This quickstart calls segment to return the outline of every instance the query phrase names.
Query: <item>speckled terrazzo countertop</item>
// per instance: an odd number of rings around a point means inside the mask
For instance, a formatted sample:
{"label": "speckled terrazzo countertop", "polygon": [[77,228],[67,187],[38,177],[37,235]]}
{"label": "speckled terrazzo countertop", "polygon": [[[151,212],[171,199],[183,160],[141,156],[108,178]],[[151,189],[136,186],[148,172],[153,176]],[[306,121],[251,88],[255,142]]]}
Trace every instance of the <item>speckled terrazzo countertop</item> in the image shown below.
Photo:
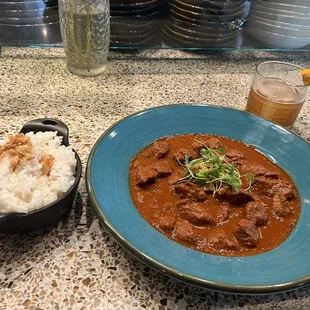
{"label": "speckled terrazzo countertop", "polygon": [[[161,105],[180,103],[206,103],[244,109],[251,81],[254,65],[265,60],[276,60],[291,61],[310,68],[310,53],[296,53],[232,52],[204,54],[192,54],[175,51],[158,51],[135,54],[112,54],[106,74],[92,78],[82,78],[69,74],[64,67],[64,55],[62,49],[40,49],[4,48],[0,57],[0,137],[18,131],[26,121],[40,117],[55,117],[64,121],[70,128],[70,141],[81,156],[84,166],[92,146],[105,129],[123,117],[145,108]],[[310,285],[287,293],[258,296],[242,296],[218,293],[184,284],[159,274],[133,258],[120,248],[101,226],[92,211],[87,198],[84,179],[82,179],[76,204],[58,225],[33,233],[16,236],[0,235],[0,310],[15,309],[27,309],[31,310],[48,309],[156,309],[160,310],[171,309],[310,309]],[[310,108],[308,103],[304,106],[293,131],[310,141]]]}

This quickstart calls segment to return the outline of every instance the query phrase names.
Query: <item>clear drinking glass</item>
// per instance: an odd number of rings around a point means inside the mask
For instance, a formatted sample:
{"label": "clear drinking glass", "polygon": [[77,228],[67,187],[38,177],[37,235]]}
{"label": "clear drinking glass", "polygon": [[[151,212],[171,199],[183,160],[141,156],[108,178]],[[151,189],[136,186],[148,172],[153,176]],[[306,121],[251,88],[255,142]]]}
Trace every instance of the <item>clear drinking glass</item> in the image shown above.
{"label": "clear drinking glass", "polygon": [[59,0],[59,9],[61,32],[64,47],[66,56],[66,64],[68,71],[74,74],[84,76],[91,76],[100,74],[105,70],[107,62],[107,58],[109,50],[110,30],[110,11],[109,0]]}
{"label": "clear drinking glass", "polygon": [[246,109],[249,112],[275,122],[287,128],[291,128],[295,121],[306,99],[309,88],[309,85],[304,85],[301,73],[302,67],[290,63],[271,61],[260,63],[256,68]]}

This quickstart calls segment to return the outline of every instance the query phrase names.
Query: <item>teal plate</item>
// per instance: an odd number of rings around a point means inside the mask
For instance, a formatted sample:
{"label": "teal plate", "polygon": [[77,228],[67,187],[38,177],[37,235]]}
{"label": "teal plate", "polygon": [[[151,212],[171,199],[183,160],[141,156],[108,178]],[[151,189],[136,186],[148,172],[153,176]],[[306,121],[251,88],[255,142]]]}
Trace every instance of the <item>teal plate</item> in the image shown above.
{"label": "teal plate", "polygon": [[[101,222],[123,247],[143,262],[163,273],[192,284],[220,291],[250,294],[267,293],[288,290],[308,283],[310,279],[310,169],[309,161],[310,147],[308,143],[292,133],[275,124],[247,113],[232,109],[203,105],[172,105],[149,109],[127,117],[110,128],[101,136],[91,151],[87,167],[87,189],[94,208]],[[133,156],[144,147],[161,137],[185,133],[199,133],[212,134],[229,137],[253,145],[289,173],[295,182],[299,191],[301,200],[301,215],[295,228],[287,240],[275,249],[263,254],[246,257],[225,257],[206,254],[187,248],[172,241],[157,231],[140,216],[132,201],[129,186],[129,164]]]}

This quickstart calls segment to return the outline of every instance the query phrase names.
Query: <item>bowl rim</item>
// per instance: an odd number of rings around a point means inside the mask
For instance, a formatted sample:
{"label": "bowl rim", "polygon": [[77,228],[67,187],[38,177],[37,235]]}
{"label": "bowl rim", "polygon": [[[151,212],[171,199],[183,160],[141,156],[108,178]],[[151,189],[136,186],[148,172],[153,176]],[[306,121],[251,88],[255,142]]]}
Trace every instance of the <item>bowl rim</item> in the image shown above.
{"label": "bowl rim", "polygon": [[274,32],[272,32],[264,30],[257,28],[253,29],[252,28],[251,30],[254,34],[257,30],[257,32],[262,32],[270,36],[274,36],[285,39],[290,39],[300,41],[304,41],[309,40],[309,43],[304,46],[306,46],[310,44],[310,36],[308,37],[300,37],[288,36]]}
{"label": "bowl rim", "polygon": [[[194,35],[199,35],[203,36],[216,37],[213,39],[224,39],[238,36],[238,33],[218,33],[220,32],[215,33],[211,33],[203,32],[191,29],[190,27],[186,28],[178,25],[170,20],[167,20],[166,26],[168,24],[170,24],[174,27],[180,30],[180,31],[184,31],[188,33],[190,33]],[[202,27],[197,26],[196,28],[200,28]]]}
{"label": "bowl rim", "polygon": [[[180,13],[175,11],[173,7],[172,9],[170,6],[169,11],[174,14],[170,16],[175,17],[174,15],[176,15],[187,20],[188,23],[198,22],[198,23],[202,22],[205,24],[210,24],[214,25],[223,26],[222,20],[227,18],[236,17],[233,15],[220,15],[210,16],[216,20],[212,21],[208,21],[206,22],[205,23],[204,18],[194,18],[194,19],[190,17],[184,15]],[[245,14],[239,19],[244,19],[246,14]],[[233,22],[231,21],[226,21],[229,22]]]}
{"label": "bowl rim", "polygon": [[235,35],[231,37],[224,37],[219,38],[217,37],[213,38],[209,38],[209,39],[197,37],[195,35],[197,34],[193,33],[193,36],[188,36],[192,33],[185,34],[179,33],[175,30],[170,28],[169,25],[166,24],[164,27],[170,31],[174,35],[185,38],[185,40],[192,40],[201,42],[210,43],[214,43],[225,44],[228,42],[230,42],[230,39],[234,39],[239,35]]}
{"label": "bowl rim", "polygon": [[149,4],[158,3],[156,2],[160,3],[162,1],[160,0],[148,0],[144,1],[140,0],[137,0],[137,2],[130,3],[121,3],[123,2],[117,3],[111,3],[111,8],[117,8],[115,7],[122,8],[132,8],[144,6],[149,6]]}
{"label": "bowl rim", "polygon": [[44,8],[30,9],[26,10],[20,9],[6,10],[2,10],[2,13],[18,13],[16,12],[21,13],[39,12],[49,10],[58,10],[58,5],[54,6]]}
{"label": "bowl rim", "polygon": [[[248,20],[248,24],[254,23],[260,24],[266,26],[268,26],[270,28],[277,28],[286,30],[296,32],[298,33],[299,32],[301,33],[306,32],[306,36],[309,32],[308,37],[310,37],[310,28],[305,30],[306,29],[302,29],[290,28],[288,26],[274,25],[267,22],[262,21],[255,19],[250,19],[252,20]],[[293,25],[292,27],[294,27]]]}
{"label": "bowl rim", "polygon": [[285,3],[280,3],[272,1],[268,1],[268,2],[266,1],[258,0],[258,3],[265,4],[267,4],[268,7],[269,4],[274,5],[278,5],[280,7],[287,7],[285,6],[294,8],[297,7],[295,8],[309,9],[310,12],[310,6],[304,5],[291,4]]}
{"label": "bowl rim", "polygon": [[[173,0],[175,1],[170,0],[169,3],[170,5],[171,3],[174,4],[176,6],[178,5],[175,3],[181,4],[185,6],[191,7],[188,9],[193,8],[199,10],[205,10],[206,8],[207,7],[199,6],[196,4],[190,4],[181,0]],[[239,10],[243,10],[248,5],[246,1],[242,1],[242,4],[233,8],[224,8],[225,11],[232,10],[236,10],[240,8],[242,8]],[[193,12],[191,11],[186,11],[189,12]],[[220,8],[219,9],[220,11]]]}
{"label": "bowl rim", "polygon": [[[91,204],[101,223],[106,227],[108,231],[118,242],[124,249],[130,253],[140,261],[163,274],[165,274],[182,281],[196,286],[205,287],[217,291],[244,294],[268,294],[286,291],[294,289],[304,285],[310,281],[310,275],[296,279],[296,280],[278,284],[268,285],[255,285],[251,286],[247,285],[235,285],[217,281],[213,281],[196,277],[172,268],[154,259],[141,251],[125,238],[122,235],[112,224],[103,213],[97,200],[92,185],[90,167],[97,148],[100,143],[110,131],[121,123],[133,117],[146,112],[164,108],[177,107],[189,107],[193,106],[200,107],[210,107],[218,109],[226,109],[240,112],[241,113],[250,114],[247,112],[231,108],[216,105],[194,104],[186,103],[188,104],[175,104],[163,105],[145,109],[132,113],[116,122],[107,128],[101,135],[93,146],[87,161],[85,177],[86,187]],[[251,114],[251,116],[259,119],[264,123],[271,124],[305,142],[307,142],[295,133],[271,121],[269,121]]]}
{"label": "bowl rim", "polygon": [[43,3],[43,4],[55,1],[55,0],[28,0],[23,1],[21,0],[17,1],[11,0],[6,0],[3,2],[15,4],[16,3],[23,4],[32,3],[30,4],[37,3]]}
{"label": "bowl rim", "polygon": [[[222,15],[211,15],[204,13],[206,12],[200,13],[188,10],[185,9],[178,6],[174,3],[169,2],[169,8],[171,11],[171,7],[180,11],[184,14],[186,13],[192,16],[195,18],[203,18],[207,16],[216,17],[216,16],[223,17],[234,17],[244,13],[246,7],[243,8],[238,11],[232,13],[230,12],[226,13]],[[184,11],[185,13],[183,13]]]}
{"label": "bowl rim", "polygon": [[[200,49],[205,47],[205,46],[197,44],[199,43],[197,39],[196,41],[198,42],[194,42],[190,40],[186,41],[184,38],[182,39],[175,36],[171,33],[169,33],[169,29],[163,28],[162,30],[165,35],[166,36],[175,41],[179,44],[187,44],[188,48],[192,50],[200,50]],[[222,48],[229,48],[227,47],[228,43],[229,45],[233,44],[233,45],[238,41],[238,37],[235,38],[231,40],[233,41],[228,41],[224,43],[219,43],[221,44],[216,43],[216,45],[215,49],[219,47]],[[214,49],[214,47],[211,48],[211,47],[207,49]]]}
{"label": "bowl rim", "polygon": [[[264,14],[270,17],[271,16],[283,18],[288,18],[296,20],[310,21],[310,19],[309,18],[309,17],[302,17],[291,15],[288,14],[291,12],[284,12],[287,13],[286,15],[270,13],[271,12],[265,12],[255,8],[251,8],[250,15],[255,15],[255,12],[258,12],[260,14]],[[309,26],[310,24],[310,22],[309,21]],[[310,16],[310,12],[309,15]]]}
{"label": "bowl rim", "polygon": [[[281,0],[281,4],[285,4],[286,5],[291,3],[295,1],[293,0]],[[277,3],[274,1],[278,1],[276,0],[269,0],[271,1],[267,0],[257,0],[260,2],[268,2]],[[308,0],[296,0],[300,3],[301,2],[309,4],[307,3],[309,3]]]}
{"label": "bowl rim", "polygon": [[16,28],[25,27],[36,27],[53,26],[53,25],[57,26],[59,25],[59,21],[55,22],[43,23],[37,24],[39,23],[33,24],[13,24],[5,23],[7,24],[0,23],[0,26],[5,27],[18,27]]}
{"label": "bowl rim", "polygon": [[251,16],[250,20],[249,18],[248,21],[248,22],[252,21],[254,22],[258,22],[258,21],[262,23],[276,23],[271,25],[274,26],[281,27],[281,24],[283,28],[290,27],[290,26],[295,27],[302,28],[305,30],[310,31],[310,24],[309,26],[292,23],[283,22],[266,18],[259,16]]}
{"label": "bowl rim", "polygon": [[[221,22],[219,21],[208,21],[198,20],[186,21],[182,20],[175,16],[171,15],[169,20],[168,18],[168,22],[169,21],[173,20],[173,23],[183,23],[187,25],[185,26],[192,27],[197,27],[201,28],[206,31],[215,30],[224,31],[222,30],[229,31],[229,33],[233,33],[235,29],[231,29],[225,28]],[[175,12],[175,14],[177,14],[183,18],[185,18],[184,16]]]}
{"label": "bowl rim", "polygon": [[[259,4],[260,2],[258,3],[254,2],[253,9],[259,8],[258,9],[260,10],[265,9],[267,9],[267,12],[267,13],[276,15],[287,14],[293,14],[289,11],[280,9],[276,9],[271,7],[265,6],[265,7]],[[310,16],[310,12],[303,13],[294,11],[295,17],[300,18],[307,18]],[[301,15],[303,16],[299,16],[299,14]],[[269,11],[268,10],[271,10],[271,12]]]}

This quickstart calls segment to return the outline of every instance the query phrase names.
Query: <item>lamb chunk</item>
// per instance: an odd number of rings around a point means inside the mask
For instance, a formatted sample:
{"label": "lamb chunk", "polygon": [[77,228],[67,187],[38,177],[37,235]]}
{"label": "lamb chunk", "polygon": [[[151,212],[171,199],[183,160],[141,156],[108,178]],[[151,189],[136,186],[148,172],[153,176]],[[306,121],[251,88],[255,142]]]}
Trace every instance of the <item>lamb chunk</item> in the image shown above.
{"label": "lamb chunk", "polygon": [[194,142],[192,145],[192,149],[198,153],[200,154],[200,150],[206,147],[204,146],[203,142],[199,143],[201,142]]}
{"label": "lamb chunk", "polygon": [[276,194],[275,194],[273,198],[273,210],[275,214],[279,217],[284,217],[290,214],[291,214],[292,210],[291,210],[290,206],[287,205],[286,202],[280,195]]}
{"label": "lamb chunk", "polygon": [[186,183],[182,183],[175,185],[174,189],[176,194],[182,199],[188,198],[189,199],[194,201],[201,202],[206,201],[207,197],[207,194],[200,188],[195,184],[190,182],[184,182]]}
{"label": "lamb chunk", "polygon": [[221,231],[216,233],[215,233],[209,237],[208,241],[211,247],[217,250],[237,250],[239,247],[236,241],[231,238],[229,238],[227,234],[225,232]]}
{"label": "lamb chunk", "polygon": [[254,200],[253,196],[248,192],[242,190],[237,193],[234,193],[229,186],[222,186],[218,191],[216,194],[216,197],[220,199],[225,200],[234,205],[241,205]]}
{"label": "lamb chunk", "polygon": [[244,159],[244,155],[240,151],[233,149],[230,150],[225,153],[225,156],[230,160],[228,161],[237,162],[241,159]]}
{"label": "lamb chunk", "polygon": [[260,176],[265,176],[265,175],[267,171],[264,167],[253,165],[254,166],[249,166],[249,168],[248,168],[251,174],[257,177]]}
{"label": "lamb chunk", "polygon": [[170,149],[170,144],[164,141],[156,141],[152,144],[151,148],[151,152],[152,156],[156,159],[160,159],[165,157],[169,151]]}
{"label": "lamb chunk", "polygon": [[187,220],[181,219],[179,220],[177,220],[174,226],[173,237],[180,240],[187,242],[192,242],[196,241],[197,236],[194,230],[192,225]]}
{"label": "lamb chunk", "polygon": [[278,179],[278,174],[274,171],[267,170],[267,169],[261,166],[259,166],[248,161],[245,162],[243,166],[244,170],[242,171],[245,173],[249,173],[255,176],[256,177],[262,177],[274,179]]}
{"label": "lamb chunk", "polygon": [[151,183],[155,181],[157,176],[157,173],[153,168],[145,166],[141,166],[136,169],[135,182],[137,183],[135,184],[141,187]]}
{"label": "lamb chunk", "polygon": [[252,185],[252,189],[251,187],[252,192],[257,193],[261,195],[265,195],[266,196],[271,197],[274,195],[271,190],[273,186],[277,181],[277,180],[272,179],[264,177],[266,176],[262,176],[260,177],[256,177],[256,179],[254,183]]}
{"label": "lamb chunk", "polygon": [[266,225],[268,221],[268,215],[266,207],[260,202],[254,201],[248,203],[247,204],[245,208],[245,218],[253,222],[257,225],[259,226]]}
{"label": "lamb chunk", "polygon": [[221,144],[219,139],[214,137],[213,137],[209,139],[206,143],[207,146],[212,149],[216,149],[221,148]]}
{"label": "lamb chunk", "polygon": [[196,151],[200,153],[200,150],[203,148],[205,148],[204,144],[208,147],[212,149],[217,149],[221,147],[221,144],[218,138],[213,137],[207,140],[208,141],[195,142],[192,144],[192,148]]}
{"label": "lamb chunk", "polygon": [[194,202],[189,199],[183,199],[176,204],[177,209],[178,209],[186,205],[189,205],[194,204],[192,203]]}
{"label": "lamb chunk", "polygon": [[183,171],[178,171],[173,173],[169,178],[168,181],[168,185],[174,185],[178,183],[178,181],[179,181],[184,177],[184,173],[186,173],[182,170]]}
{"label": "lamb chunk", "polygon": [[278,179],[279,177],[277,173],[273,171],[270,171],[266,170],[264,174],[265,177],[267,178]]}
{"label": "lamb chunk", "polygon": [[173,230],[174,229],[174,225],[176,221],[176,218],[172,215],[163,215],[159,217],[158,216],[157,224],[156,222],[155,226],[163,231],[168,232]]}
{"label": "lamb chunk", "polygon": [[265,177],[257,177],[255,182],[252,187],[252,191],[255,191],[261,194],[265,195],[269,197],[273,197],[276,193],[277,194],[282,197],[284,198],[282,199],[288,200],[294,198],[295,194],[294,193],[294,188],[290,182],[269,178]]}
{"label": "lamb chunk", "polygon": [[220,223],[224,222],[228,220],[230,215],[230,208],[228,203],[224,202],[223,202],[220,207],[219,210],[217,217],[217,218]]}
{"label": "lamb chunk", "polygon": [[256,177],[263,176],[267,178],[278,179],[278,174],[276,172],[267,170],[263,167],[258,166],[254,166],[254,169],[250,172]]}
{"label": "lamb chunk", "polygon": [[205,206],[197,204],[191,202],[183,203],[183,205],[178,204],[178,216],[182,219],[188,220],[192,224],[197,226],[214,225],[216,224],[216,221],[214,217],[206,210]]}
{"label": "lamb chunk", "polygon": [[279,181],[272,186],[271,193],[275,195],[276,194],[282,197],[286,200],[288,200],[294,198],[294,189],[291,183],[284,181]]}
{"label": "lamb chunk", "polygon": [[240,242],[249,247],[256,247],[258,243],[261,238],[261,236],[260,232],[253,222],[247,219],[242,219],[239,223],[237,228],[236,229],[233,233],[236,239]]}
{"label": "lamb chunk", "polygon": [[199,158],[200,156],[200,154],[196,151],[192,149],[185,149],[183,148],[179,150],[173,155],[173,157],[176,161],[182,163],[182,165],[185,161],[185,156],[188,155],[190,160]]}
{"label": "lamb chunk", "polygon": [[159,178],[161,178],[166,177],[173,173],[173,170],[170,165],[167,161],[159,161],[152,165],[152,168],[156,171],[158,179]]}

